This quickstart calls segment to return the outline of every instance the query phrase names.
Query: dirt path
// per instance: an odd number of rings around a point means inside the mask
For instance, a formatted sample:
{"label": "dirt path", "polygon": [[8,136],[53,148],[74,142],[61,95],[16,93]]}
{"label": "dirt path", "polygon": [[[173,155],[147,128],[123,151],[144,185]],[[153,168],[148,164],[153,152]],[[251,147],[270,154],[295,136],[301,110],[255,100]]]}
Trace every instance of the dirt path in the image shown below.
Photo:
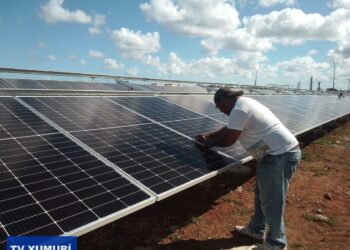
{"label": "dirt path", "polygon": [[[144,209],[79,238],[79,249],[87,250],[110,249],[152,250],[156,249],[169,250],[174,249],[203,250],[207,249],[215,250],[256,243],[254,240],[236,234],[232,231],[235,225],[244,225],[248,221],[253,209],[253,201],[254,177],[226,173],[215,178]],[[289,249],[350,249],[350,123],[348,122],[303,149],[303,159],[292,181],[288,195],[286,209],[286,225],[289,244]]]}

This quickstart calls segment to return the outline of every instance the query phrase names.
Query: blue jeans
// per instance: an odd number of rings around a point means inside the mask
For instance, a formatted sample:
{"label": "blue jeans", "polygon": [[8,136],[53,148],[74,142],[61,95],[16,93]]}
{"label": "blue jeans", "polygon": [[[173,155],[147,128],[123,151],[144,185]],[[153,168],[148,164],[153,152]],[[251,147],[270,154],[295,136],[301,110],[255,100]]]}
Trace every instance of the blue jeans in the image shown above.
{"label": "blue jeans", "polygon": [[287,245],[287,241],[285,233],[284,220],[284,211],[286,194],[292,177],[301,159],[301,153],[300,149],[278,155],[266,155],[257,163],[255,198],[255,211],[249,223],[250,230],[261,235],[267,230],[266,241],[273,246],[279,246],[282,248]]}

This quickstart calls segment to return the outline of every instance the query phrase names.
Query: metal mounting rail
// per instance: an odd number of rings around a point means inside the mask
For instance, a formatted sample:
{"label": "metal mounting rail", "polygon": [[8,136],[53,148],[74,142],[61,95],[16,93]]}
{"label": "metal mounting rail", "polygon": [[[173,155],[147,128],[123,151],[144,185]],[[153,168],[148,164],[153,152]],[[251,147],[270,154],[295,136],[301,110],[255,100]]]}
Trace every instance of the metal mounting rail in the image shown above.
{"label": "metal mounting rail", "polygon": [[25,69],[0,67],[0,72],[9,73],[26,74],[49,75],[63,76],[78,77],[85,77],[94,79],[96,78],[100,78],[116,80],[122,80],[145,81],[151,81],[177,83],[200,84],[230,84],[228,83],[222,83],[204,82],[198,81],[176,80],[172,80],[156,78],[137,77],[129,76],[121,76],[113,75],[99,74],[79,73],[73,72],[55,71],[41,70]]}

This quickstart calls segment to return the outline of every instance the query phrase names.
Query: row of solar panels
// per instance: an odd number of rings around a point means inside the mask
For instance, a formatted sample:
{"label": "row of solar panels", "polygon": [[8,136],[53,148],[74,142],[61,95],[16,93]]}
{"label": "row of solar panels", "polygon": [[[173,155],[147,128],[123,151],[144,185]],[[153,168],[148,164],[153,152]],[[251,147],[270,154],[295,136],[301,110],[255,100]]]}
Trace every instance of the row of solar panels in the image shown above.
{"label": "row of solar panels", "polygon": [[[204,150],[191,139],[195,134],[220,129],[227,121],[227,117],[219,113],[212,103],[212,96],[184,96],[105,97],[0,97],[0,244],[4,245],[8,235],[54,235],[69,234],[80,235],[144,207],[214,176],[219,172],[238,164],[249,156],[239,143],[229,148],[209,150]],[[349,99],[323,96],[255,96],[255,98],[270,108],[295,135],[326,122],[350,113]]]}
{"label": "row of solar panels", "polygon": [[162,85],[150,84],[146,85],[136,84],[123,81],[119,81],[116,83],[100,83],[90,82],[92,83],[85,82],[65,81],[43,80],[19,79],[12,79],[0,78],[0,89],[11,89],[52,90],[86,90],[109,91],[136,91],[159,92],[170,92],[193,93],[207,93],[206,88],[195,85],[183,86]]}

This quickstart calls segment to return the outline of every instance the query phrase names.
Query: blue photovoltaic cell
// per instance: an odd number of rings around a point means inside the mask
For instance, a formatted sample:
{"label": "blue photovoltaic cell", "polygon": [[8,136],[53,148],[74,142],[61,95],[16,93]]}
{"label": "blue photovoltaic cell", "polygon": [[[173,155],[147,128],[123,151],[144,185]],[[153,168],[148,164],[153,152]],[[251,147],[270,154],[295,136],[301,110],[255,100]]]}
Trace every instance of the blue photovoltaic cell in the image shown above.
{"label": "blue photovoltaic cell", "polygon": [[113,103],[102,97],[25,97],[21,97],[21,99],[62,128],[67,131],[84,130],[100,128],[116,127],[121,126],[140,124],[149,122],[148,120]]}
{"label": "blue photovoltaic cell", "polygon": [[77,138],[114,164],[146,186],[156,193],[161,194],[205,175],[213,171],[226,167],[231,164],[235,163],[235,160],[222,156],[211,150],[205,151],[194,142],[157,124],[148,124],[142,125],[98,130],[74,132],[72,134]]}
{"label": "blue photovoltaic cell", "polygon": [[46,87],[45,87],[39,83],[34,80],[28,79],[5,79],[9,82],[14,86],[17,88],[22,89],[46,89]]}
{"label": "blue photovoltaic cell", "polygon": [[154,201],[150,196],[118,173],[113,168],[106,165],[74,142],[59,132],[17,101],[9,97],[0,97],[0,104],[0,172],[0,248],[5,245],[6,236],[31,235],[58,235],[78,229],[92,223],[98,223],[107,216],[113,215],[119,217],[126,213],[130,206],[137,206],[145,202],[148,204]]}
{"label": "blue photovoltaic cell", "polygon": [[201,96],[175,95],[173,96],[162,96],[161,98],[170,102],[172,102],[197,112],[207,115],[214,114],[219,114],[219,109],[215,108],[215,104],[213,103],[213,98],[212,94],[209,98],[212,99],[211,101],[208,101],[208,99]]}
{"label": "blue photovoltaic cell", "polygon": [[78,228],[98,220],[146,200],[151,197],[119,174],[112,168],[107,166],[62,134],[57,133],[48,135],[2,140],[0,147],[0,221],[10,236],[25,235],[58,235]]}
{"label": "blue photovoltaic cell", "polygon": [[198,114],[183,108],[179,106],[156,97],[110,97],[109,99],[124,106],[133,110],[140,114],[152,119],[158,122],[176,120],[188,119],[192,118],[201,117],[202,116]]}
{"label": "blue photovoltaic cell", "polygon": [[[270,96],[256,95],[249,97],[257,100],[270,109],[283,123],[287,127],[295,134],[296,134],[319,125],[327,121],[331,120],[349,113],[349,107],[350,103],[349,98],[338,98],[334,96],[320,96],[292,95]],[[170,101],[191,110],[207,115],[212,118],[227,124],[228,120],[228,117],[217,110],[215,110],[213,102],[213,96],[206,96],[164,96],[163,99]]]}
{"label": "blue photovoltaic cell", "polygon": [[[200,118],[177,121],[165,122],[163,124],[183,134],[193,138],[196,134],[206,134],[211,132],[216,131],[224,127],[226,124],[221,123],[216,121],[209,118],[203,117],[205,118]],[[243,148],[238,140],[235,144],[229,147],[214,147],[213,150],[220,151],[239,161],[249,156],[248,152]]]}
{"label": "blue photovoltaic cell", "polygon": [[54,133],[58,131],[56,130],[28,109],[10,97],[0,97],[0,139],[3,139],[13,137],[29,136],[33,135]]}
{"label": "blue photovoltaic cell", "polygon": [[12,88],[10,89],[16,88],[6,79],[4,79],[0,78],[0,88]]}

